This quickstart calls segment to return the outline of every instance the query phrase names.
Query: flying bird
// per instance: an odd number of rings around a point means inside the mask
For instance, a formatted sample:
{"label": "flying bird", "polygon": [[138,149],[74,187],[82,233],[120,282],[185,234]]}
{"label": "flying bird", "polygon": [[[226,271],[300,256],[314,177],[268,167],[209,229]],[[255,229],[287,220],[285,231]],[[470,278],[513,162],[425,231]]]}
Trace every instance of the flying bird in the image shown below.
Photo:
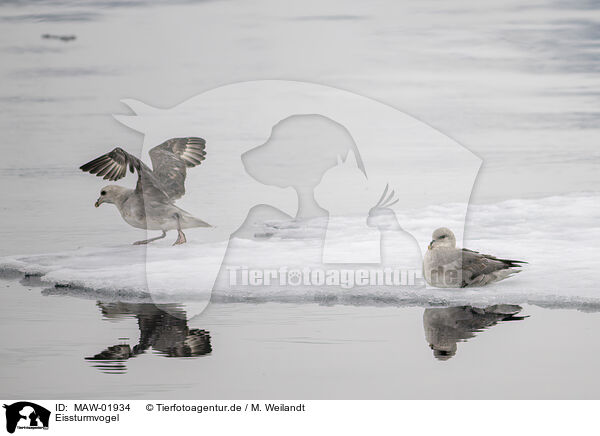
{"label": "flying bird", "polygon": [[439,228],[433,232],[432,238],[423,261],[423,271],[425,279],[429,285],[442,288],[456,288],[480,286],[505,279],[513,274],[521,271],[522,264],[526,264],[527,262],[515,260],[503,259],[469,250],[456,248],[456,240],[452,231],[446,228]]}
{"label": "flying bird", "polygon": [[109,185],[102,188],[99,199],[95,202],[95,208],[106,202],[115,205],[126,222],[136,228],[163,231],[161,236],[135,242],[134,245],[146,244],[165,237],[167,231],[177,229],[178,237],[173,246],[187,242],[183,229],[198,227],[213,227],[176,206],[174,202],[185,194],[185,181],[187,168],[195,167],[205,160],[205,139],[195,137],[170,139],[148,151],[154,168],[152,170],[138,158],[118,147],[107,153],[81,166],[80,169],[107,180],[116,181],[126,176],[128,168],[132,173],[137,171],[138,177],[136,189],[129,189],[115,185]]}

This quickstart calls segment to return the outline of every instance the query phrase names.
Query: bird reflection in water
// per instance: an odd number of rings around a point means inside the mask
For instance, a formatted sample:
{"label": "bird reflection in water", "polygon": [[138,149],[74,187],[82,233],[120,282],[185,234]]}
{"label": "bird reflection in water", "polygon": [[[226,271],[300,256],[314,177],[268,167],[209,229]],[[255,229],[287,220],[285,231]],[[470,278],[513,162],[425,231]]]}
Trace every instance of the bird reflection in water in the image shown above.
{"label": "bird reflection in water", "polygon": [[501,304],[480,308],[469,306],[463,306],[444,308],[434,308],[426,309],[423,315],[423,321],[426,339],[436,359],[444,361],[453,357],[457,351],[457,343],[475,337],[476,333],[484,330],[504,321],[516,321],[523,320],[527,316],[516,316],[522,311],[522,306]]}
{"label": "bird reflection in water", "polygon": [[[97,302],[104,318],[113,320],[133,317],[137,319],[140,335],[138,344],[132,346],[126,343],[110,346],[99,353],[85,359],[94,362],[93,366],[106,373],[124,373],[127,369],[124,361],[144,353],[150,348],[159,354],[168,357],[192,357],[205,355],[212,352],[210,333],[202,329],[192,329],[188,327],[184,310],[176,305],[157,305],[150,303],[107,303]],[[126,341],[127,337],[119,340]]]}

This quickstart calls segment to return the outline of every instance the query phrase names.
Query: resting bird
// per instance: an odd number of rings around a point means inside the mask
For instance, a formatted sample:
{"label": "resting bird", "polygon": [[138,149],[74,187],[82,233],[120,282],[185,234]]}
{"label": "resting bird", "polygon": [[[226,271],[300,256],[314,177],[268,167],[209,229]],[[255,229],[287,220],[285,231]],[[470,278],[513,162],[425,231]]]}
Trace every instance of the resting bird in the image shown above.
{"label": "resting bird", "polygon": [[446,228],[439,228],[433,232],[432,238],[423,261],[423,272],[425,279],[429,285],[442,288],[452,288],[481,286],[504,279],[515,273],[521,272],[520,267],[528,262],[513,260],[501,259],[466,249],[456,248],[456,240],[452,231]]}
{"label": "resting bird", "polygon": [[103,187],[95,204],[95,208],[104,203],[115,204],[124,220],[133,227],[150,230],[162,230],[161,236],[135,242],[134,245],[146,244],[165,237],[167,231],[177,229],[178,237],[173,246],[187,242],[182,229],[198,227],[212,227],[207,223],[197,218],[173,204],[175,200],[182,197],[185,192],[186,169],[200,164],[205,158],[205,139],[190,137],[188,138],[172,138],[153,148],[149,152],[153,168],[152,170],[139,159],[118,147],[110,152],[82,165],[80,169],[108,180],[115,181],[125,177],[128,168],[133,174],[136,170],[139,178],[134,190],[115,185]]}

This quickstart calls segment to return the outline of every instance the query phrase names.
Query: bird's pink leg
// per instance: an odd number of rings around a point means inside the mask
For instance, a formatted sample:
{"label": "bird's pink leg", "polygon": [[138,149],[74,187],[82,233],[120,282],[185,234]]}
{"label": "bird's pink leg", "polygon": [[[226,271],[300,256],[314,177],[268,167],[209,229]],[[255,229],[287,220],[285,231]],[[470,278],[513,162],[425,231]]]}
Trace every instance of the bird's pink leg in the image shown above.
{"label": "bird's pink leg", "polygon": [[177,225],[178,237],[176,241],[175,241],[173,245],[179,245],[183,244],[187,242],[185,235],[182,231],[181,229],[180,220],[179,214],[176,214],[175,216],[177,220]]}
{"label": "bird's pink leg", "polygon": [[156,240],[161,239],[166,237],[166,233],[163,229],[163,232],[161,236],[156,237],[145,240],[137,241],[132,244],[134,245],[142,245],[147,244]]}

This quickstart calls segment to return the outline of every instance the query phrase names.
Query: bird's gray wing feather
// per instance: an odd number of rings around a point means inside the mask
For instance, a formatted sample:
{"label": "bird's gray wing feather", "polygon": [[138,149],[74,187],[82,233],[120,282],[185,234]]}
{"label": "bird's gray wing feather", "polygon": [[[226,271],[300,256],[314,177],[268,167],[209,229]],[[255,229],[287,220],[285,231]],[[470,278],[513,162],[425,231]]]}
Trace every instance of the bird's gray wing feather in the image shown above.
{"label": "bird's gray wing feather", "polygon": [[490,255],[487,255],[463,248],[462,253],[463,285],[463,287],[475,281],[479,277],[487,275],[497,271],[514,267],[517,268],[527,262],[505,259],[500,259]]}
{"label": "bird's gray wing feather", "polygon": [[143,194],[146,197],[154,199],[161,202],[168,202],[168,196],[157,177],[153,173],[140,159],[128,153],[119,146],[111,151],[81,166],[80,170],[93,174],[106,180],[116,181],[126,176],[128,167],[132,174],[136,170],[138,174],[138,179],[136,187],[136,191]]}
{"label": "bird's gray wing feather", "polygon": [[166,193],[172,201],[181,197],[185,194],[185,187],[186,169],[199,165],[204,160],[206,155],[205,146],[205,140],[197,137],[188,137],[186,138],[176,138],[170,139],[159,145],[151,149],[149,153],[151,158],[154,174],[158,178]]}

